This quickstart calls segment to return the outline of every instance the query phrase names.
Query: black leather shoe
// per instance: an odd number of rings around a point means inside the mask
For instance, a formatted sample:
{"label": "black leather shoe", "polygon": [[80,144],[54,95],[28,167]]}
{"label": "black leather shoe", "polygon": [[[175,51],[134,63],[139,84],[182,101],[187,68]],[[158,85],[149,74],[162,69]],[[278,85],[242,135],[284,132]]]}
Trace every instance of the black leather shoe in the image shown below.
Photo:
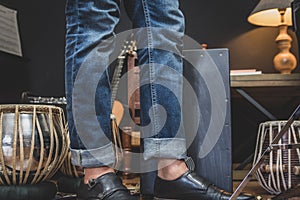
{"label": "black leather shoe", "polygon": [[[193,172],[189,171],[180,177],[172,181],[164,180],[158,177],[156,178],[154,192],[156,200],[230,200],[231,193],[225,191],[209,183],[201,177],[200,177]],[[242,195],[237,198],[239,200],[254,200],[255,198],[254,196],[246,195]]]}
{"label": "black leather shoe", "polygon": [[138,200],[138,198],[134,196],[130,195],[130,193],[128,189],[123,185],[121,179],[114,173],[107,173],[95,179],[90,180],[88,184],[83,184],[85,183],[81,182],[77,195],[77,199],[80,200]]}

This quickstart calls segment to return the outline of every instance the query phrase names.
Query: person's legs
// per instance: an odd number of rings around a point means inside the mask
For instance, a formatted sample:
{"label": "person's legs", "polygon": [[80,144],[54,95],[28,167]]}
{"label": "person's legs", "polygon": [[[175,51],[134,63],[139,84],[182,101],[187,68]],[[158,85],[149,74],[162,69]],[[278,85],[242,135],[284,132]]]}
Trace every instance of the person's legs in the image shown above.
{"label": "person's legs", "polygon": [[111,200],[113,199],[126,200],[136,199],[131,197],[128,190],[123,186],[121,181],[114,172],[113,166],[115,161],[113,146],[111,140],[110,116],[111,112],[110,82],[108,73],[109,57],[113,51],[114,47],[114,29],[119,20],[119,0],[68,0],[66,7],[66,61],[66,70],[65,68],[68,125],[71,144],[72,164],[84,167],[84,179],[80,186],[78,193],[78,199],[100,199]]}
{"label": "person's legs", "polygon": [[[110,140],[110,118],[111,108],[110,104],[109,77],[106,69],[109,62],[109,56],[113,48],[112,40],[103,41],[111,36],[119,17],[119,0],[68,0],[66,11],[67,21],[66,54],[66,82],[67,110],[71,143],[72,163],[85,168],[85,184],[81,184],[78,194],[80,200],[89,198],[111,200],[111,199],[128,200],[133,199],[114,173],[110,173],[115,160],[112,144]],[[182,70],[182,62],[181,55],[182,43],[181,39],[184,33],[184,18],[178,7],[179,3],[175,0],[128,0],[128,5],[132,8],[130,14],[135,28],[146,28],[137,34],[138,45],[144,47],[139,50],[139,60],[141,64],[141,80],[142,133],[145,138],[145,158],[159,158],[160,169],[157,187],[164,191],[169,191],[172,186],[194,190],[196,186],[200,189],[196,198],[216,199],[223,196],[219,189],[212,189],[202,182],[198,185],[191,185],[191,179],[197,179],[188,173],[183,161],[186,150],[181,114]],[[173,181],[174,177],[178,177],[179,183]],[[180,195],[188,191],[178,190]],[[165,179],[172,180],[166,184]],[[213,192],[207,196],[208,190]],[[165,162],[172,161],[170,165]]]}

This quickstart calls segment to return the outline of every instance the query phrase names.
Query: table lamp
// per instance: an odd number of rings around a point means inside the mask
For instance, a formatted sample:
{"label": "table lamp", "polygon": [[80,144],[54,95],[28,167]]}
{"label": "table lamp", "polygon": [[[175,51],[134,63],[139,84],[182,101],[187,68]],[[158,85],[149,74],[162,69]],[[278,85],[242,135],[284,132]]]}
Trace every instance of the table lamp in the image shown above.
{"label": "table lamp", "polygon": [[260,0],[260,1],[251,13],[248,18],[248,22],[253,23],[251,24],[262,26],[266,26],[279,27],[279,33],[276,39],[277,46],[279,50],[278,54],[274,56],[273,63],[276,70],[283,74],[289,74],[297,67],[297,62],[296,58],[290,51],[292,39],[287,32],[287,28],[292,25],[292,17],[291,4],[293,0]]}

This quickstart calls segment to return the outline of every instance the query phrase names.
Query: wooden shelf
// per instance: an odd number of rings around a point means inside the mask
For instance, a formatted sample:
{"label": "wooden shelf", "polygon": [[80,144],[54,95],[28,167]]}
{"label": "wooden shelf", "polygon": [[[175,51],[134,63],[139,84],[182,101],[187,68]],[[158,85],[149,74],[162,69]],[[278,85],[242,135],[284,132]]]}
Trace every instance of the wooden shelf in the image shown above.
{"label": "wooden shelf", "polygon": [[232,88],[243,87],[273,87],[300,86],[300,73],[295,73],[293,74],[268,74],[248,75],[231,75],[230,78],[230,83]]}

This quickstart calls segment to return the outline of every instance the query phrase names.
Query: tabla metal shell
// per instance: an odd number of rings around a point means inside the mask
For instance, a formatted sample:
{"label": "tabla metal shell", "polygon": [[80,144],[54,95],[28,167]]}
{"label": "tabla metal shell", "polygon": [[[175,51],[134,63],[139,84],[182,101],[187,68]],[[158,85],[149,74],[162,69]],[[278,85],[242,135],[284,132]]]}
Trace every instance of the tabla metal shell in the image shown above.
{"label": "tabla metal shell", "polygon": [[65,128],[66,124],[64,114],[62,109],[56,106],[23,104],[12,104],[10,105],[0,105],[0,174],[0,185],[8,185],[35,184],[49,179],[55,174],[62,164],[67,154],[68,144]]}
{"label": "tabla metal shell", "polygon": [[[289,189],[290,188],[295,186],[300,183],[299,167],[300,165],[300,152],[299,148],[293,148],[291,149],[280,149],[271,151],[269,155],[266,158],[264,162],[256,172],[255,175],[261,186],[271,194],[278,194]],[[263,152],[267,149],[281,129],[285,125],[286,121],[269,121],[260,124],[258,132],[256,146],[253,163],[255,163],[262,156]],[[285,144],[299,144],[300,140],[300,121],[294,121],[288,130],[281,139],[278,143],[278,145]]]}

